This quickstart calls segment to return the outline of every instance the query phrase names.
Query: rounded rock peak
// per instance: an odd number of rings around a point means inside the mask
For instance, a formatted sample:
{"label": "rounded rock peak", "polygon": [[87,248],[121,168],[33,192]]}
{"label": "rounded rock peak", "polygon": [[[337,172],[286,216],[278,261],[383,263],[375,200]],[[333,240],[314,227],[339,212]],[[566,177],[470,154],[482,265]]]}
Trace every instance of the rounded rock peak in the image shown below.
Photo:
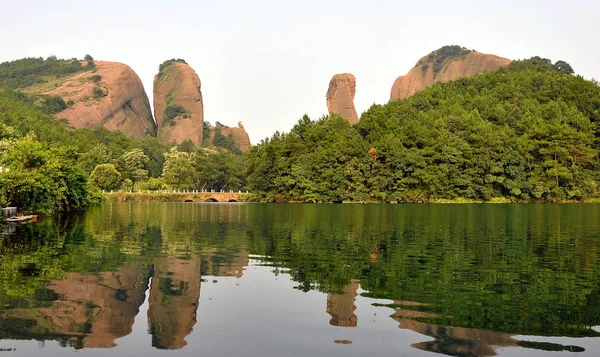
{"label": "rounded rock peak", "polygon": [[354,100],[356,85],[356,79],[354,75],[350,73],[342,73],[340,74],[335,74],[330,81],[329,89],[327,95],[328,99],[329,97],[334,95],[334,90],[341,87],[349,87],[352,98]]}
{"label": "rounded rock peak", "polygon": [[328,90],[326,96],[329,114],[335,114],[342,117],[352,124],[357,123],[359,119],[353,102],[356,90],[356,79],[354,75],[349,73],[335,74],[330,81]]}

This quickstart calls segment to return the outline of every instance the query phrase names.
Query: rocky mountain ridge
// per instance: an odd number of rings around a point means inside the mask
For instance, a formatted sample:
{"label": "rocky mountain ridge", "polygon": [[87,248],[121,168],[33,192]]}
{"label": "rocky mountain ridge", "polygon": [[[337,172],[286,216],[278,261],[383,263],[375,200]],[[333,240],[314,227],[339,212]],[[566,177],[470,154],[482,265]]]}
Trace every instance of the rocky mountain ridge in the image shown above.
{"label": "rocky mountain ridge", "polygon": [[[60,60],[53,56],[46,58],[26,58],[9,62],[0,63],[0,89],[12,89],[21,91],[38,99],[40,108],[51,106],[53,111],[48,112],[74,128],[90,128],[103,127],[112,131],[119,131],[128,136],[139,138],[147,136],[155,136],[164,142],[179,144],[188,140],[196,144],[202,144],[205,135],[204,110],[200,78],[196,73],[183,59],[169,60],[160,65],[159,71],[154,80],[154,117],[147,94],[139,77],[129,66],[119,62],[96,61],[87,54],[84,62],[76,59]],[[229,145],[216,147],[245,151],[251,147],[249,137],[243,126],[233,127],[223,125],[218,130],[228,141]]]}
{"label": "rocky mountain ridge", "polygon": [[507,66],[511,60],[494,55],[481,53],[458,46],[445,46],[421,58],[411,70],[406,75],[398,77],[395,81],[391,89],[390,100],[395,100],[403,98],[408,98],[417,92],[429,87],[438,82],[445,82],[465,77],[470,77],[479,73],[495,70]]}

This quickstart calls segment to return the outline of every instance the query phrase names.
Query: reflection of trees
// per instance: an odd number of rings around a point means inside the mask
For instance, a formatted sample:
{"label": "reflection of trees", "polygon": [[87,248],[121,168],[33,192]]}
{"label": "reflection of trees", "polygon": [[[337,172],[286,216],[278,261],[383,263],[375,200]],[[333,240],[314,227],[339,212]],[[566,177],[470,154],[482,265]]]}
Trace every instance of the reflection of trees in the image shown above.
{"label": "reflection of trees", "polygon": [[[172,210],[156,205],[106,205],[90,210],[85,217],[72,217],[64,221],[45,221],[39,225],[24,227],[17,236],[8,236],[3,242],[0,276],[0,303],[5,302],[0,309],[0,322],[11,324],[0,329],[0,338],[16,338],[55,339],[78,348],[89,347],[112,347],[115,339],[129,334],[151,277],[153,282],[150,291],[148,316],[153,345],[158,348],[181,348],[195,323],[202,271],[206,274],[241,277],[248,262],[248,253],[242,250],[239,243],[240,234],[232,234],[230,224],[240,224],[239,211],[233,211],[225,206],[220,209],[208,209],[199,205],[174,206]],[[207,222],[198,226],[198,220]]]}
{"label": "reflection of trees", "polygon": [[[145,287],[153,269],[149,317],[155,347],[180,348],[194,325],[201,275],[241,276],[251,254],[261,257],[262,264],[290,273],[300,290],[318,289],[328,294],[327,312],[332,316],[331,322],[340,326],[357,325],[354,312],[355,282],[359,280],[366,296],[421,304],[404,309],[400,318],[417,331],[428,329],[435,342],[426,346],[430,350],[445,348],[451,353],[450,340],[471,341],[469,335],[491,330],[506,334],[597,336],[588,326],[600,325],[600,277],[594,273],[600,270],[600,241],[596,238],[600,227],[600,207],[589,205],[522,206],[518,205],[457,206],[453,205],[342,205],[222,205],[141,203],[137,204],[107,204],[92,209],[85,214],[53,222],[47,220],[3,238],[0,247],[0,337],[54,339],[80,346],[102,345],[94,336],[106,336],[104,345],[111,345],[116,337],[127,334],[140,303],[138,288]],[[50,314],[64,315],[64,300],[81,301],[83,307],[66,320],[73,322],[69,329],[54,322]],[[74,291],[84,286],[97,290],[101,298],[88,300]],[[124,274],[136,278],[136,289],[128,279],[115,283],[102,283]],[[464,351],[486,355],[485,345],[475,344]],[[111,330],[102,326],[119,318],[122,326]],[[120,317],[103,311],[109,307],[122,312]]]}
{"label": "reflection of trees", "polygon": [[420,308],[436,317],[420,318],[432,324],[493,330],[524,334],[579,336],[599,335],[588,327],[600,324],[600,305],[594,303],[600,282],[596,272],[600,270],[600,243],[596,237],[600,227],[600,208],[592,205],[420,205],[300,206],[262,205],[249,212],[248,244],[252,253],[266,256],[264,263],[289,270],[301,289],[317,288],[326,292],[338,292],[353,279],[360,279],[365,296],[388,299],[418,301],[429,305]]}

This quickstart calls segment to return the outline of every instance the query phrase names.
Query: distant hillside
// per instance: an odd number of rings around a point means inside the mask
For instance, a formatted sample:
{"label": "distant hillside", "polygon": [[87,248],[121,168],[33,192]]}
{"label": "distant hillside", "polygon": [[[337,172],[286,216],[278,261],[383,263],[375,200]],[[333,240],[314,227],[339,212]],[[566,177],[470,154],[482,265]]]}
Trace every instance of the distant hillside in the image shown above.
{"label": "distant hillside", "polygon": [[[523,61],[515,61],[503,68],[467,78],[436,84],[406,99],[396,100],[384,105],[373,105],[354,127],[338,116],[327,117],[316,121],[304,116],[289,133],[277,133],[251,149],[248,156],[248,186],[260,200],[290,202],[427,202],[445,200],[461,200],[519,202],[581,200],[600,197],[600,166],[598,160],[600,152],[600,85],[571,74],[572,68],[562,60],[553,65],[549,60],[537,57]],[[440,60],[439,77],[444,73],[444,60]],[[462,53],[466,58],[476,53]]]}
{"label": "distant hillside", "polygon": [[455,45],[445,46],[432,52],[419,60],[415,66],[406,75],[398,77],[394,83],[391,91],[390,100],[395,100],[401,98],[408,98],[417,92],[429,87],[438,82],[445,82],[465,77],[469,77],[479,73],[498,69],[509,64],[511,60],[504,58],[474,51]]}

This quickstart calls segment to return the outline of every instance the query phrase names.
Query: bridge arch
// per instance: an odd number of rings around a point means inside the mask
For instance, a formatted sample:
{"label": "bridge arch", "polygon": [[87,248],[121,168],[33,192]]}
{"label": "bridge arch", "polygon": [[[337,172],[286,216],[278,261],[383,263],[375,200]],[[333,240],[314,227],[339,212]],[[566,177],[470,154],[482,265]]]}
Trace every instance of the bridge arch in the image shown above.
{"label": "bridge arch", "polygon": [[219,202],[216,198],[212,197],[210,197],[206,199],[205,198],[204,202]]}
{"label": "bridge arch", "polygon": [[226,202],[236,203],[239,202],[235,199],[230,199]]}

